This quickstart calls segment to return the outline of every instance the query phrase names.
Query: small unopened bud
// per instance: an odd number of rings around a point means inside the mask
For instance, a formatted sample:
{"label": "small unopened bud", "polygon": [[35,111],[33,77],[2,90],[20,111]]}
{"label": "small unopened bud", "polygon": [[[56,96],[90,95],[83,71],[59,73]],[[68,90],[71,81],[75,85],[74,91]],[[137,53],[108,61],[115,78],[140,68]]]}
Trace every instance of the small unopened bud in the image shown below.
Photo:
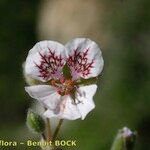
{"label": "small unopened bud", "polygon": [[27,118],[26,122],[29,129],[35,133],[43,133],[45,129],[45,123],[42,117],[31,110],[29,110],[27,114]]}
{"label": "small unopened bud", "polygon": [[132,132],[129,128],[125,127],[123,129],[119,130],[119,131],[116,137],[112,146],[111,150],[133,150],[135,144],[136,138],[136,132]]}

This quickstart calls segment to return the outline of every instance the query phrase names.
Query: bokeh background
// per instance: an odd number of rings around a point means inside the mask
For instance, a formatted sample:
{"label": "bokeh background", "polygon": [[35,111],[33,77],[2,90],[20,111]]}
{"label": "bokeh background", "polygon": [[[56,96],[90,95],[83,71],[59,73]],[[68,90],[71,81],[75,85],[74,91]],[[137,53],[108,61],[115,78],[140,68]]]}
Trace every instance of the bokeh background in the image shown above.
{"label": "bokeh background", "polygon": [[[0,139],[20,141],[25,141],[29,139],[40,139],[29,132],[25,124],[27,109],[31,106],[33,102],[24,90],[25,83],[22,72],[22,64],[25,60],[29,50],[37,41],[44,40],[55,40],[65,44],[69,40],[76,37],[88,37],[97,42],[100,46],[102,50],[105,63],[104,70],[98,84],[99,88],[95,97],[96,109],[90,113],[84,121],[79,120],[75,121],[65,121],[64,125],[61,132],[62,139],[76,139],[78,142],[77,147],[68,148],[74,150],[109,150],[117,131],[125,125],[138,132],[138,137],[135,150],[150,150],[150,9],[150,0],[73,0],[12,0],[1,0],[0,3]],[[38,147],[32,148],[23,146],[12,148],[0,147],[0,149],[13,149],[17,150],[24,149],[39,149]]]}

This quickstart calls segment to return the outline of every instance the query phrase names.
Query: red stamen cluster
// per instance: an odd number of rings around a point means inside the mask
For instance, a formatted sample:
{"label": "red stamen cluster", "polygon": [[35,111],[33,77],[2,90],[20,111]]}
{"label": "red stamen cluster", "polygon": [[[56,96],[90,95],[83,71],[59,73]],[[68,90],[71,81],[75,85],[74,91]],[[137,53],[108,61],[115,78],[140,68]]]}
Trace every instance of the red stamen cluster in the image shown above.
{"label": "red stamen cluster", "polygon": [[36,67],[38,67],[40,73],[39,77],[42,77],[43,79],[47,79],[51,76],[55,75],[56,74],[58,69],[62,67],[63,67],[64,63],[63,62],[62,56],[61,55],[59,56],[56,55],[54,51],[53,53],[51,49],[49,49],[49,54],[42,54],[39,52],[40,57],[41,55],[41,61],[39,65],[35,63]]}
{"label": "red stamen cluster", "polygon": [[90,71],[93,66],[94,60],[94,59],[90,62],[88,62],[88,58],[87,57],[89,49],[87,49],[83,52],[78,51],[78,49],[76,49],[75,51],[74,49],[74,54],[69,56],[68,61],[69,62],[67,62],[70,67],[73,68],[74,68],[74,70],[78,73],[82,74],[83,77],[84,75],[84,77],[88,75],[89,73],[90,75]]}

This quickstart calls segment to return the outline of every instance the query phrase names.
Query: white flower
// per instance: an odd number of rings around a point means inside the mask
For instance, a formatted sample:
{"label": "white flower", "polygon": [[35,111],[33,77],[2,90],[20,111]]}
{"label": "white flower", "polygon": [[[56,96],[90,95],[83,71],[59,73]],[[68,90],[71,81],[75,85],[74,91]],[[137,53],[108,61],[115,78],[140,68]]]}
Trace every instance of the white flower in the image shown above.
{"label": "white flower", "polygon": [[57,42],[53,41],[44,41],[37,43],[29,52],[25,64],[25,74],[35,79],[43,82],[44,84],[25,87],[25,89],[29,94],[32,98],[36,99],[42,103],[43,103],[47,110],[44,115],[49,118],[54,117],[67,119],[74,120],[79,118],[84,119],[89,112],[94,109],[95,105],[93,101],[93,97],[97,89],[97,85],[93,83],[89,85],[90,84],[84,85],[90,81],[91,81],[97,77],[101,73],[104,64],[102,56],[100,49],[97,44],[89,39],[83,38],[76,38],[67,43],[65,46]]}

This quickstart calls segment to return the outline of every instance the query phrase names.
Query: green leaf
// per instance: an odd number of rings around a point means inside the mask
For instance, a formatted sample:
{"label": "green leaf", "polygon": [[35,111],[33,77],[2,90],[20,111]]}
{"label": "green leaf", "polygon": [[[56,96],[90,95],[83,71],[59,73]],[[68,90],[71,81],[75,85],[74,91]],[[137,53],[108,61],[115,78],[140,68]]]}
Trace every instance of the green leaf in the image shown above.
{"label": "green leaf", "polygon": [[67,64],[68,63],[66,63],[63,68],[63,74],[66,79],[71,79],[72,78],[71,73],[71,71]]}

